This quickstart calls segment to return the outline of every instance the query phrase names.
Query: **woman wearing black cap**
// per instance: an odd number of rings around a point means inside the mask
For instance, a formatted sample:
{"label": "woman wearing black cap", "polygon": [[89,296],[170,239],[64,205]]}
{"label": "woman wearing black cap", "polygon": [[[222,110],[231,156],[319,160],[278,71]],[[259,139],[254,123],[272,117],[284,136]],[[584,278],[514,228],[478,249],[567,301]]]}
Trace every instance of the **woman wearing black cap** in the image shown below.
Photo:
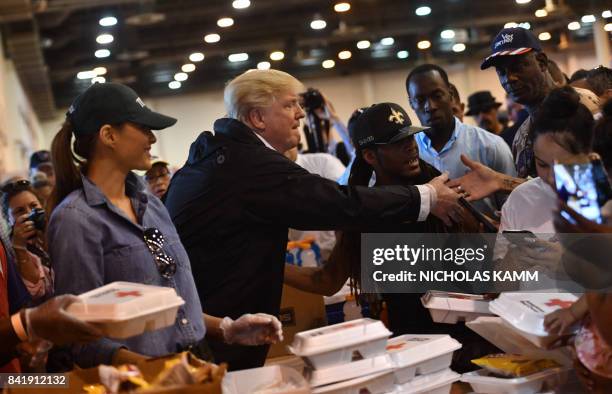
{"label": "woman wearing black cap", "polygon": [[[202,315],[202,309],[194,283],[189,260],[170,218],[161,201],[147,192],[145,184],[132,170],[148,170],[151,166],[151,146],[157,141],[151,130],[159,130],[172,126],[176,119],[151,111],[132,89],[122,85],[108,83],[93,85],[76,99],[68,111],[66,121],[52,142],[52,154],[57,180],[50,204],[51,215],[48,228],[49,248],[56,275],[55,289],[57,294],[70,293],[79,294],[115,281],[124,281],[171,287],[187,302],[179,310],[174,326],[165,329],[149,332],[124,340],[101,339],[93,344],[74,346],[71,354],[81,367],[139,361],[143,356],[158,356],[188,349],[197,351],[207,328],[209,335],[218,336],[229,343],[236,342],[244,345],[270,343],[282,338],[279,321],[272,316],[246,315],[235,321]],[[74,155],[70,146],[74,135],[74,144]]]}

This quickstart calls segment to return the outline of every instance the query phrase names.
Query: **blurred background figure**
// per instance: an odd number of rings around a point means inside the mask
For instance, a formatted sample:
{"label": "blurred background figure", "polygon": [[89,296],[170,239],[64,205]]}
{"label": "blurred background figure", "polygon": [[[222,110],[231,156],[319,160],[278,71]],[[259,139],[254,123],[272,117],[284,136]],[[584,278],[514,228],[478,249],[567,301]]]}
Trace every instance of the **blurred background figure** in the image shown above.
{"label": "blurred background figure", "polygon": [[459,94],[458,90],[454,84],[450,83],[449,88],[451,95],[452,99],[452,103],[453,115],[463,122],[464,113],[465,109],[465,103],[461,102],[460,94]]}
{"label": "blurred background figure", "polygon": [[164,197],[169,186],[172,174],[168,162],[157,158],[153,163],[151,168],[145,173],[144,177],[147,183],[147,187],[150,193],[161,199]]}
{"label": "blurred background figure", "polygon": [[51,161],[51,153],[47,150],[40,150],[33,153],[30,158],[30,174],[29,174],[32,179],[35,174],[41,172],[45,174],[48,182],[52,189],[55,185],[55,174],[52,162]]}
{"label": "blurred background figure", "polygon": [[472,94],[468,97],[468,112],[464,115],[474,117],[479,127],[497,135],[501,135],[504,130],[504,128],[498,118],[498,109],[502,104],[494,98],[490,91],[479,91]]}

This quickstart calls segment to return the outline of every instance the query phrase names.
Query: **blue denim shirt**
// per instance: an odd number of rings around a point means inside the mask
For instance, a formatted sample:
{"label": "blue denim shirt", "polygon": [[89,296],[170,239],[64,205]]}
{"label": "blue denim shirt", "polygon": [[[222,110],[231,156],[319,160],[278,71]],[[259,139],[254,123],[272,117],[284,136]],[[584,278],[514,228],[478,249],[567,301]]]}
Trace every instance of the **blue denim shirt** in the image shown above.
{"label": "blue denim shirt", "polygon": [[[84,368],[102,364],[110,364],[114,354],[120,347],[149,356],[159,356],[178,351],[201,340],[205,334],[202,308],[194,282],[189,259],[166,209],[159,199],[147,193],[143,181],[131,172],[126,179],[126,194],[130,197],[139,224],[134,223],[105,197],[98,187],[82,175],[83,187],[70,193],[53,212],[48,225],[49,250],[55,271],[55,294],[79,294],[116,281],[123,281],[171,287],[185,300],[185,304],[180,308],[174,325],[160,330],[121,340],[104,338],[91,344],[72,346],[74,361]],[[143,233],[145,228],[157,228],[165,238],[164,251],[177,262],[177,271],[173,278],[165,279],[160,276],[152,255],[144,242]]]}
{"label": "blue denim shirt", "polygon": [[419,157],[441,172],[448,171],[450,179],[459,178],[471,170],[461,162],[460,155],[465,154],[471,159],[479,162],[501,173],[516,177],[516,170],[511,150],[502,138],[483,129],[463,123],[455,117],[455,128],[451,137],[444,147],[439,152],[434,149],[428,136],[424,132],[416,134],[415,138],[419,149]]}

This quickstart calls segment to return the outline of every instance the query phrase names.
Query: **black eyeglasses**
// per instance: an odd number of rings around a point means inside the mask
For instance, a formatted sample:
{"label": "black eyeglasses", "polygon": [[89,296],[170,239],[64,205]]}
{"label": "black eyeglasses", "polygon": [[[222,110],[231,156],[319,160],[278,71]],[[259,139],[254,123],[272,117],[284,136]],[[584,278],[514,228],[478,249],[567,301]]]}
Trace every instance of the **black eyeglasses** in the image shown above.
{"label": "black eyeglasses", "polygon": [[3,193],[9,194],[13,193],[17,191],[20,191],[28,189],[31,185],[30,181],[28,180],[23,179],[15,181],[6,183],[7,184],[3,185],[1,189]]}
{"label": "black eyeglasses", "polygon": [[161,232],[155,228],[148,228],[144,230],[144,239],[146,244],[153,256],[159,273],[163,278],[168,279],[172,278],[176,272],[177,266],[175,260],[170,256],[164,252],[163,248],[165,240]]}

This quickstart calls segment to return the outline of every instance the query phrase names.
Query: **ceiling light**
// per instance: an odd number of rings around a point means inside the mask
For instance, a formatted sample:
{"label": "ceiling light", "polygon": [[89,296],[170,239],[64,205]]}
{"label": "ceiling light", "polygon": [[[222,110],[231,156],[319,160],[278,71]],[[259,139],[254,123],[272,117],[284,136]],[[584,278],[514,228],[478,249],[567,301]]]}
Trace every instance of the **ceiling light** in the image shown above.
{"label": "ceiling light", "polygon": [[316,30],[320,30],[325,28],[327,24],[326,24],[325,20],[324,20],[319,17],[315,17],[315,19],[311,21],[310,26],[312,29]]}
{"label": "ceiling light", "polygon": [[183,72],[188,73],[195,71],[196,67],[195,65],[191,63],[187,63],[182,66],[181,69]]}
{"label": "ceiling light", "polygon": [[82,71],[77,73],[77,78],[80,79],[91,79],[96,77],[97,75],[94,71],[90,70],[86,70],[88,71]]}
{"label": "ceiling light", "polygon": [[524,23],[519,23],[518,26],[519,27],[529,30],[531,27],[530,23],[528,22],[522,22]]}
{"label": "ceiling light", "polygon": [[465,51],[466,47],[466,45],[462,43],[457,43],[452,46],[452,51],[457,53]]}
{"label": "ceiling light", "polygon": [[326,69],[330,69],[334,67],[335,65],[335,61],[330,59],[329,59],[322,62],[322,67]]}
{"label": "ceiling light", "polygon": [[107,69],[104,67],[97,67],[93,69],[93,71],[94,73],[99,76],[104,75],[107,73]]}
{"label": "ceiling light", "polygon": [[448,29],[447,30],[443,30],[440,34],[441,38],[446,39],[452,39],[455,37],[455,33],[454,30]]}
{"label": "ceiling light", "polygon": [[581,28],[580,22],[574,21],[570,23],[569,22],[568,26],[567,26],[569,30],[577,30]]}
{"label": "ceiling light", "polygon": [[188,74],[184,72],[179,72],[174,75],[174,78],[175,80],[180,82],[184,81],[188,79]]}
{"label": "ceiling light", "polygon": [[232,2],[232,7],[236,9],[244,9],[249,7],[250,5],[250,1],[248,0],[236,0]]}
{"label": "ceiling light", "polygon": [[402,50],[397,52],[397,57],[400,59],[404,59],[408,58],[409,54],[409,52],[405,50]]}
{"label": "ceiling light", "polygon": [[211,33],[213,34],[208,34],[204,37],[204,41],[208,43],[215,43],[220,41],[220,35],[215,33]]}
{"label": "ceiling light", "polygon": [[99,20],[99,24],[102,26],[108,27],[109,26],[113,26],[117,24],[117,20],[115,17],[111,16],[107,17],[104,17]]}
{"label": "ceiling light", "polygon": [[96,42],[100,44],[107,44],[113,42],[114,38],[111,34],[101,34],[96,38]]}
{"label": "ceiling light", "polygon": [[586,15],[582,16],[581,21],[584,23],[594,23],[596,20],[595,16],[590,14],[588,15]]}
{"label": "ceiling light", "polygon": [[422,7],[418,7],[415,11],[416,15],[421,16],[425,16],[430,14],[431,12],[431,8],[427,6],[420,6]]}
{"label": "ceiling light", "polygon": [[91,82],[92,84],[99,83],[105,83],[106,81],[107,80],[103,77],[99,76],[92,78]]}
{"label": "ceiling light", "polygon": [[190,53],[189,60],[192,62],[199,62],[203,60],[204,60],[205,57],[203,53],[199,52],[195,52],[191,54]]}
{"label": "ceiling light", "polygon": [[247,53],[234,53],[236,54],[231,54],[228,56],[228,60],[231,62],[239,62],[246,61],[250,58],[249,57]]}
{"label": "ceiling light", "polygon": [[95,57],[100,58],[105,58],[109,56],[110,56],[111,52],[107,49],[100,49],[95,51]]}
{"label": "ceiling light", "polygon": [[535,11],[535,16],[539,18],[545,17],[549,14],[548,13],[545,9],[539,9]]}
{"label": "ceiling light", "polygon": [[351,7],[349,2],[339,2],[334,5],[334,10],[339,13],[345,12],[349,11]]}
{"label": "ceiling light", "polygon": [[347,50],[344,50],[338,53],[338,58],[342,60],[346,60],[351,58],[352,57],[352,53],[351,52]]}
{"label": "ceiling light", "polygon": [[281,51],[274,51],[269,56],[271,60],[275,61],[279,61],[283,59],[284,59],[285,54]]}
{"label": "ceiling light", "polygon": [[421,40],[423,41],[419,41],[417,45],[418,48],[423,50],[427,49],[431,47],[431,42],[427,40]]}
{"label": "ceiling light", "polygon": [[260,70],[268,70],[271,68],[271,64],[270,63],[266,61],[262,61],[257,64],[257,68]]}
{"label": "ceiling light", "polygon": [[543,32],[538,35],[538,39],[542,41],[546,41],[551,39],[552,37],[550,33],[548,32]]}
{"label": "ceiling light", "polygon": [[530,0],[515,0],[517,4],[526,4],[532,1]]}
{"label": "ceiling light", "polygon": [[177,81],[171,81],[168,85],[169,88],[173,90],[179,89],[181,86],[182,85],[181,82]]}
{"label": "ceiling light", "polygon": [[395,41],[394,42],[394,38],[390,37],[386,37],[386,38],[381,39],[380,43],[382,44],[380,45],[388,46],[393,45]]}
{"label": "ceiling light", "polygon": [[366,40],[362,40],[357,43],[357,48],[360,49],[366,49],[370,47],[371,45],[370,41]]}
{"label": "ceiling light", "polygon": [[234,24],[234,20],[232,18],[228,17],[222,17],[224,18],[220,18],[217,22],[217,25],[222,28],[224,28],[232,26]]}
{"label": "ceiling light", "polygon": [[504,28],[514,28],[518,27],[518,24],[515,22],[509,22],[504,25]]}
{"label": "ceiling light", "polygon": [[612,16],[612,12],[611,10],[607,10],[602,12],[602,18],[611,18]]}
{"label": "ceiling light", "polygon": [[612,23],[608,23],[604,26],[604,30],[609,32],[612,31]]}

